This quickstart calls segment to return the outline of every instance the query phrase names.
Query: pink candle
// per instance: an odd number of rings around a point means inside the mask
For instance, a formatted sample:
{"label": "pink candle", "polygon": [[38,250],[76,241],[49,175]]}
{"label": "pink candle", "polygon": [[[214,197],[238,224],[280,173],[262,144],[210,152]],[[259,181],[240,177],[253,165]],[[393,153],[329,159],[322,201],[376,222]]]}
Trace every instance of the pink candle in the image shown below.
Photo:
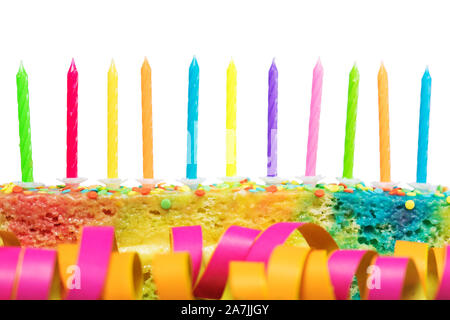
{"label": "pink candle", "polygon": [[67,153],[66,158],[67,156],[66,178],[77,178],[77,149],[78,135],[77,131],[78,123],[78,72],[76,68],[74,59],[73,58],[67,75]]}
{"label": "pink candle", "polygon": [[306,167],[305,176],[316,176],[316,167],[317,151],[318,143],[319,125],[320,119],[321,99],[322,93],[323,71],[323,67],[319,58],[313,72],[312,92],[310,110],[309,130],[307,150]]}

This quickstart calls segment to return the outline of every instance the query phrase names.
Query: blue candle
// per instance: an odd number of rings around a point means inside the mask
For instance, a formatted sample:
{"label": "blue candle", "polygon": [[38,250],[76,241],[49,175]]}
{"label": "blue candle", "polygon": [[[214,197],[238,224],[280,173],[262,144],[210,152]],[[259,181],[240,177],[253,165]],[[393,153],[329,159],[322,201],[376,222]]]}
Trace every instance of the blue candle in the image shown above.
{"label": "blue candle", "polygon": [[428,147],[429,125],[430,106],[431,88],[431,82],[432,80],[427,67],[422,78],[421,89],[420,117],[419,124],[418,150],[417,159],[417,174],[416,183],[426,183],[427,179],[427,157]]}
{"label": "blue candle", "polygon": [[197,179],[197,152],[198,130],[198,107],[199,85],[199,67],[195,55],[189,69],[189,78],[188,101],[187,139],[187,155],[186,178],[189,179]]}

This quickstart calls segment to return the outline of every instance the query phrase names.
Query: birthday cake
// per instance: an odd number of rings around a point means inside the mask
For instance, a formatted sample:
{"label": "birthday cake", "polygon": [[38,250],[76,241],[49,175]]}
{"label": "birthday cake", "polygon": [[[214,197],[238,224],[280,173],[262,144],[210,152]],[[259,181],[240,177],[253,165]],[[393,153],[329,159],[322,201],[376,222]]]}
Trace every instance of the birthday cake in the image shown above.
{"label": "birthday cake", "polygon": [[[61,186],[40,187],[29,189],[12,184],[3,185],[0,194],[0,229],[13,232],[25,246],[54,248],[58,244],[78,241],[80,227],[88,225],[107,225],[115,228],[119,252],[134,251],[139,253],[147,280],[144,297],[151,298],[155,296],[150,273],[153,255],[168,252],[170,248],[169,230],[175,226],[202,225],[205,256],[212,252],[220,237],[229,226],[236,225],[262,230],[277,222],[291,221],[312,222],[321,226],[329,232],[340,248],[373,249],[382,254],[392,254],[396,239],[427,243],[440,248],[450,241],[450,192],[442,186],[433,193],[395,188],[385,190],[359,184],[353,186],[341,184],[319,184],[314,187],[291,181],[285,181],[277,185],[260,185],[246,179],[240,182],[204,185],[192,190],[185,186],[159,184],[152,188],[144,187],[109,189],[103,186],[96,186],[72,188]],[[305,241],[298,232],[289,238],[288,243],[305,246]]]}
{"label": "birthday cake", "polygon": [[[380,132],[380,182],[368,185],[353,179],[354,146],[359,78],[359,73],[355,65],[350,73],[343,177],[339,183],[319,183],[322,177],[316,176],[316,164],[323,72],[320,60],[314,68],[305,176],[298,180],[282,180],[277,175],[278,70],[274,60],[269,71],[267,175],[262,183],[236,177],[236,69],[232,61],[227,71],[226,172],[227,178],[218,183],[204,184],[197,176],[197,160],[199,68],[195,57],[189,69],[188,130],[186,177],[180,185],[165,184],[154,179],[151,89],[151,69],[146,59],[141,70],[142,98],[143,176],[140,186],[131,188],[121,185],[122,180],[118,178],[117,71],[113,62],[108,74],[108,174],[102,185],[82,186],[77,170],[78,73],[73,60],[68,73],[67,110],[67,167],[66,177],[61,185],[45,186],[33,182],[28,85],[28,77],[22,64],[17,75],[22,183],[0,184],[0,231],[7,231],[15,235],[23,247],[56,249],[61,244],[80,243],[80,230],[87,226],[113,226],[119,252],[138,252],[144,273],[143,298],[149,299],[157,298],[161,293],[164,298],[191,297],[191,287],[196,288],[195,297],[220,298],[229,272],[234,275],[232,265],[228,271],[228,260],[267,262],[272,249],[265,241],[271,236],[258,236],[260,230],[284,230],[283,237],[271,243],[305,247],[309,245],[317,252],[307,259],[313,261],[316,255],[324,254],[321,265],[328,265],[332,277],[332,260],[327,264],[326,251],[342,250],[340,254],[347,255],[353,249],[361,249],[355,255],[368,254],[392,255],[398,253],[396,242],[400,240],[427,244],[431,247],[442,248],[450,242],[450,191],[444,186],[430,186],[426,180],[429,110],[431,79],[427,69],[422,80],[421,113],[416,184],[398,186],[390,181],[390,160],[387,73],[383,65],[378,76]],[[195,275],[191,280],[187,271],[184,278],[189,284],[189,294],[183,296],[180,287],[166,290],[179,270],[165,276],[167,281],[155,289],[156,278],[164,278],[164,270],[182,256],[171,255],[175,245],[179,246],[181,238],[173,239],[173,230],[179,227],[196,239],[182,238],[180,247],[197,242],[197,251],[190,250]],[[205,271],[196,286],[195,279],[208,260],[220,273],[213,275]],[[235,249],[242,252],[241,256],[229,256],[217,248],[231,248],[230,243],[239,243]],[[323,240],[311,240],[312,235],[300,230],[302,223],[314,223],[308,225]],[[407,270],[408,259],[403,267],[394,270],[402,285],[407,282],[399,270]],[[428,271],[421,256],[418,265],[424,282]],[[188,226],[201,226],[200,235],[195,230],[192,234]],[[226,233],[234,228],[240,231],[231,236]],[[161,265],[161,254],[170,258]],[[334,298],[332,294],[312,297]],[[254,295],[240,296],[234,293],[234,297],[255,297]],[[309,282],[316,276],[305,275]],[[257,246],[265,246],[266,251],[259,250]],[[238,242],[247,237],[248,243]],[[299,262],[291,261],[290,268]],[[318,278],[329,278],[326,270],[324,276]],[[80,252],[87,250],[80,245]],[[331,237],[324,235],[325,229]]]}

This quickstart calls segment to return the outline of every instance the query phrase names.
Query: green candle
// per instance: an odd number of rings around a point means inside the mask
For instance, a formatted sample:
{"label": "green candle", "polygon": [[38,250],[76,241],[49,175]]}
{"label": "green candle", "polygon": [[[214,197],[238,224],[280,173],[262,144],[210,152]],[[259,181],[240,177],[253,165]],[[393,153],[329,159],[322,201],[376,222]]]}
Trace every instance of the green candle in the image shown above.
{"label": "green candle", "polygon": [[344,164],[343,177],[349,179],[353,179],[354,152],[355,140],[356,123],[358,98],[359,88],[359,81],[360,77],[358,69],[355,63],[349,75],[348,100],[347,109],[346,130],[345,141]]}
{"label": "green candle", "polygon": [[31,139],[30,118],[29,103],[28,80],[29,79],[21,61],[19,70],[16,76],[17,89],[18,109],[19,124],[20,146],[21,164],[22,178],[22,182],[33,182],[33,171],[32,152]]}

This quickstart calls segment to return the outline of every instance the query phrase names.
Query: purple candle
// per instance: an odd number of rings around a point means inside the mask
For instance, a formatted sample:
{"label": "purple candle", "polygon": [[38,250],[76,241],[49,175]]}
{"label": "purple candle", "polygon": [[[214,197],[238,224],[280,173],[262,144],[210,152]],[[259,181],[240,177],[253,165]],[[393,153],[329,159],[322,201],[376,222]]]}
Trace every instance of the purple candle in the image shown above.
{"label": "purple candle", "polygon": [[268,159],[267,164],[267,177],[273,177],[277,176],[277,131],[278,109],[278,71],[274,59],[270,68],[269,73],[269,77],[268,106],[268,144],[267,155]]}

